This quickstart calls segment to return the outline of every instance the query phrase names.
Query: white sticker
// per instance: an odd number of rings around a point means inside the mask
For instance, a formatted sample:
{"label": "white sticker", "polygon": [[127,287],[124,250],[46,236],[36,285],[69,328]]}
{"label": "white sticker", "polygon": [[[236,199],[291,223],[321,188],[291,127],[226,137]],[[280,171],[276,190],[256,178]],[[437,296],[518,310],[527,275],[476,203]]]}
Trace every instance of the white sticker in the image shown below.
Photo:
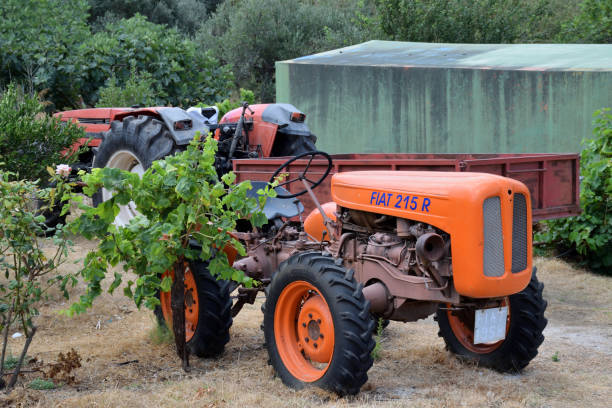
{"label": "white sticker", "polygon": [[505,339],[508,310],[507,306],[487,309],[476,310],[475,315],[474,344],[493,343]]}

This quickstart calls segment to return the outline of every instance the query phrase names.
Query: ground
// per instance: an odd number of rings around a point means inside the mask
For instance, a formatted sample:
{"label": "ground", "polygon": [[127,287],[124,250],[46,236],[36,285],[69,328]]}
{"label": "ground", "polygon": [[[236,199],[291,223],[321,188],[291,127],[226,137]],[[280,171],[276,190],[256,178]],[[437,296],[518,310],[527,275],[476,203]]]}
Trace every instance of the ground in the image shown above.
{"label": "ground", "polygon": [[[0,396],[0,405],[13,406],[56,407],[312,407],[410,406],[421,407],[607,407],[612,399],[612,310],[611,306],[612,279],[582,271],[558,260],[537,259],[538,277],[545,285],[544,297],[548,300],[546,338],[537,356],[521,375],[507,375],[459,362],[445,350],[443,341],[437,336],[437,325],[431,318],[414,323],[391,323],[384,333],[379,357],[369,372],[369,380],[356,397],[341,398],[317,389],[294,391],[284,386],[267,363],[268,357],[263,345],[261,298],[253,306],[248,306],[235,318],[229,343],[223,356],[217,360],[191,358],[192,372],[186,375],[181,369],[172,344],[154,342],[151,335],[156,325],[150,310],[139,310],[118,291],[114,296],[103,294],[88,313],[72,318],[57,314],[68,305],[55,293],[42,308],[36,323],[39,329],[28,354],[47,363],[55,361],[59,352],[67,352],[73,347],[82,357],[82,367],[74,371],[77,383],[39,392],[25,387],[38,373],[26,373],[13,393]],[[81,257],[93,244],[77,239],[75,259]],[[9,351],[16,355],[23,342],[23,338],[11,340]],[[63,267],[76,269],[79,265],[69,264]],[[78,295],[82,288],[77,288],[72,295]]]}

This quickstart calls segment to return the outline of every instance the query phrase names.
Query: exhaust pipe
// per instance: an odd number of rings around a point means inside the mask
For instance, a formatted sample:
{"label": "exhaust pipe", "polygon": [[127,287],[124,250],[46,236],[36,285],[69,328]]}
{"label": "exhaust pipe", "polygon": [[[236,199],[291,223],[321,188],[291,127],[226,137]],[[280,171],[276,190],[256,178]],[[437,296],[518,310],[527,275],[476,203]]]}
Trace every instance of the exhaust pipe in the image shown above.
{"label": "exhaust pipe", "polygon": [[442,258],[446,252],[445,247],[444,241],[441,236],[435,233],[426,233],[419,237],[416,243],[416,251],[420,258],[426,260],[430,262],[436,261]]}

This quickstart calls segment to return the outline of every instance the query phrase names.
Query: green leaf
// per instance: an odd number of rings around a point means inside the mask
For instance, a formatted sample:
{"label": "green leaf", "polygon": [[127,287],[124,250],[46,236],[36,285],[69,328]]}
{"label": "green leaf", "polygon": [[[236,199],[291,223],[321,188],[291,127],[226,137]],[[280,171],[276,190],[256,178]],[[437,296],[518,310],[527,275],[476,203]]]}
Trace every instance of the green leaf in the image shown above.
{"label": "green leaf", "polygon": [[171,290],[172,282],[172,278],[171,278],[168,276],[164,276],[164,277],[161,282],[160,287],[161,291],[164,292],[168,292]]}

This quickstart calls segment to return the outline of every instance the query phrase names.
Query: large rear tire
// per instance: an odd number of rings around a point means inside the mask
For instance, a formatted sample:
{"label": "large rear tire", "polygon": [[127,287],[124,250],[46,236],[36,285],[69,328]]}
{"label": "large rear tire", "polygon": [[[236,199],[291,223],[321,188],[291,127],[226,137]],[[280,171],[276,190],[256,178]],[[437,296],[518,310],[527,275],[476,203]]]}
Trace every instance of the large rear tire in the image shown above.
{"label": "large rear tire", "polygon": [[[185,326],[186,344],[190,353],[200,357],[215,357],[223,353],[224,349],[230,338],[229,331],[233,321],[231,314],[232,303],[230,297],[230,282],[226,280],[218,280],[210,274],[207,262],[191,262],[185,272]],[[159,296],[161,305],[154,310],[159,324],[172,327],[171,292],[161,292]]]}
{"label": "large rear tire", "polygon": [[544,316],[547,304],[542,295],[544,285],[537,280],[535,268],[528,286],[522,291],[506,298],[505,302],[509,310],[506,338],[496,343],[478,344],[473,344],[474,331],[474,310],[452,311],[447,307],[442,307],[437,310],[436,318],[440,329],[438,335],[444,339],[447,349],[463,360],[471,361],[483,366],[495,369],[501,372],[518,372],[528,365],[538,352],[538,348],[544,340],[543,331],[548,321]]}
{"label": "large rear tire", "polygon": [[314,385],[341,394],[356,394],[367,379],[367,372],[373,363],[371,353],[375,344],[372,336],[375,324],[369,312],[369,302],[364,298],[361,285],[357,284],[352,271],[336,264],[333,259],[318,252],[307,252],[293,256],[281,264],[270,285],[266,290],[267,299],[262,309],[264,313],[264,333],[271,364],[282,381],[290,387],[299,388],[309,385]]}
{"label": "large rear tire", "polygon": [[[161,121],[150,116],[141,115],[137,117],[129,116],[120,121],[112,121],[111,129],[103,134],[103,140],[96,153],[93,162],[93,167],[111,167],[133,172],[142,175],[151,165],[155,161],[183,149],[176,145],[165,124]],[[120,212],[114,222],[119,225],[126,225],[137,213],[134,203],[130,203],[124,206],[120,206]],[[92,196],[94,207],[111,198],[113,192],[103,189]]]}

